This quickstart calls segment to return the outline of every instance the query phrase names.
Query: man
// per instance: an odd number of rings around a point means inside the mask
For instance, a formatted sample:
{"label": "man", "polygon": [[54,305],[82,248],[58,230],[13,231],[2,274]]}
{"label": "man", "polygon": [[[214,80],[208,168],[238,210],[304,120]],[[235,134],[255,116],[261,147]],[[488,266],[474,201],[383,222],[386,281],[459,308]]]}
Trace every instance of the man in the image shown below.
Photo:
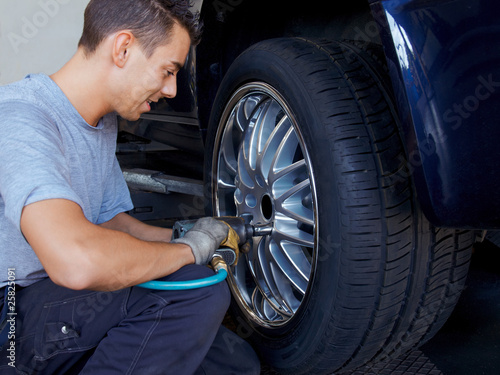
{"label": "man", "polygon": [[[129,194],[114,154],[117,128],[116,113],[129,120],[135,120],[162,97],[173,98],[176,94],[176,75],[183,65],[191,45],[197,43],[199,36],[197,20],[189,11],[189,2],[164,0],[91,0],[85,12],[84,30],[76,54],[53,76],[31,75],[19,82],[0,88],[0,258],[3,302],[8,338],[0,344],[0,373],[47,374],[259,374],[258,359],[247,343],[219,325],[230,301],[226,284],[189,291],[153,291],[133,286],[152,279],[183,280],[205,277],[212,272],[205,266],[228,233],[226,224],[204,217],[180,240],[170,242],[171,230],[149,226],[125,214],[132,208]],[[16,284],[18,288],[14,293],[11,284]]]}

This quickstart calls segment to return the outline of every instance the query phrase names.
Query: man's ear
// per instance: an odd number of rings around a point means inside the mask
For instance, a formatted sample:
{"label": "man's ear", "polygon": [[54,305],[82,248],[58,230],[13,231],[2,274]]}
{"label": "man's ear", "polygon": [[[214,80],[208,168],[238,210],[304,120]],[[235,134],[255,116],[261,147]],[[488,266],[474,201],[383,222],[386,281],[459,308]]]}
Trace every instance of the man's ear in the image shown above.
{"label": "man's ear", "polygon": [[116,34],[113,43],[113,47],[112,56],[114,64],[120,68],[123,68],[125,64],[129,57],[129,50],[131,46],[134,42],[135,38],[131,32],[127,31],[121,31]]}

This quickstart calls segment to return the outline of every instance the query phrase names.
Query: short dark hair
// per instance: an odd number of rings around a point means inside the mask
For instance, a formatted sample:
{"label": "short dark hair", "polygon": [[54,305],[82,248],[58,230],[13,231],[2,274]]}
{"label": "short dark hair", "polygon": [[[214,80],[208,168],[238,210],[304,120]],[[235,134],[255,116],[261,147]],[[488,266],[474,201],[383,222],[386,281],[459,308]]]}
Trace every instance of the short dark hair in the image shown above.
{"label": "short dark hair", "polygon": [[169,42],[169,35],[176,22],[189,33],[192,45],[198,44],[201,36],[201,26],[198,13],[194,14],[190,11],[191,4],[189,0],[91,0],[85,9],[83,33],[77,46],[84,48],[86,54],[92,54],[103,40],[110,35],[120,30],[130,30],[138,41],[147,57],[151,56],[156,48]]}

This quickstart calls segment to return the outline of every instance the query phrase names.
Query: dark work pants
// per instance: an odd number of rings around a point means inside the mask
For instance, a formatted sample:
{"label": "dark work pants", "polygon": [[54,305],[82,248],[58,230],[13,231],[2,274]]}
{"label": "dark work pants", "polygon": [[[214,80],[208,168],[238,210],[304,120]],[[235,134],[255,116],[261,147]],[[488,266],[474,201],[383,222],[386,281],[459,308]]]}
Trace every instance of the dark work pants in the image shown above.
{"label": "dark work pants", "polygon": [[[210,287],[179,291],[158,291],[135,287],[113,292],[74,291],[56,285],[47,279],[16,292],[16,329],[15,362],[9,357],[9,345],[5,344],[0,352],[0,374],[78,374],[87,375],[164,374],[187,375],[260,374],[259,360],[250,346],[232,332],[220,326],[231,298],[225,281]],[[164,280],[191,280],[213,275],[213,271],[205,267],[192,265],[184,267]],[[9,363],[15,363],[16,368],[10,367]]]}

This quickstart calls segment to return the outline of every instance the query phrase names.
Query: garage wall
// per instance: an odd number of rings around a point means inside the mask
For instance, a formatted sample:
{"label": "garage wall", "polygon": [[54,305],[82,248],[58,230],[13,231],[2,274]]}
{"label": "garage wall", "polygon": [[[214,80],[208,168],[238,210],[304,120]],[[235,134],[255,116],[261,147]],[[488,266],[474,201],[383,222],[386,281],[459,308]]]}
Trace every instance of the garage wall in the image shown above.
{"label": "garage wall", "polygon": [[15,1],[11,0],[5,1],[1,0],[0,5],[0,85],[12,82],[21,79],[28,73],[41,73],[51,74],[56,71],[75,53],[77,45],[83,26],[83,11],[90,0],[29,0]]}

